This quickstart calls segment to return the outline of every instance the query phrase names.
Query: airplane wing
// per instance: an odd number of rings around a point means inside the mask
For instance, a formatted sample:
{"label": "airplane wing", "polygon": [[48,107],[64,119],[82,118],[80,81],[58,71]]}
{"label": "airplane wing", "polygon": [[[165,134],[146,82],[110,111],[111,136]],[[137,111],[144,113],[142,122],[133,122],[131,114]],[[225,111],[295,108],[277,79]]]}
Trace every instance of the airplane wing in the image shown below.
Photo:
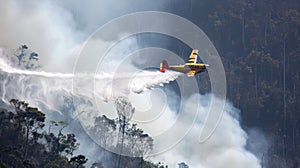
{"label": "airplane wing", "polygon": [[196,71],[189,71],[187,74],[188,77],[191,77],[195,75]]}
{"label": "airplane wing", "polygon": [[189,59],[187,63],[191,63],[196,64],[197,62],[198,51],[199,50],[195,49],[193,51],[192,49],[191,55],[190,53]]}

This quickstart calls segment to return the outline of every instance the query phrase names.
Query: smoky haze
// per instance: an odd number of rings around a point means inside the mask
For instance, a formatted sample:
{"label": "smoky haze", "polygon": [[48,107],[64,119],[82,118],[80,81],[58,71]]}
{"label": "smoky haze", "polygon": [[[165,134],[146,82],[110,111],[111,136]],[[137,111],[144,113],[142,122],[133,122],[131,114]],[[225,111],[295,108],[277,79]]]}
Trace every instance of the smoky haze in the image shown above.
{"label": "smoky haze", "polygon": [[[79,0],[75,1],[46,1],[42,3],[36,0],[26,1],[19,1],[15,0],[9,1],[0,0],[1,4],[0,9],[0,44],[4,50],[10,50],[9,54],[14,53],[13,49],[22,44],[26,44],[40,55],[41,71],[22,71],[10,66],[1,60],[0,64],[1,74],[1,98],[6,104],[12,97],[24,100],[33,106],[37,106],[46,112],[50,120],[57,120],[80,117],[79,122],[92,123],[94,117],[104,114],[112,118],[117,117],[110,101],[104,104],[100,112],[96,110],[96,104],[88,104],[95,92],[88,90],[83,91],[81,95],[73,95],[72,84],[70,80],[73,76],[72,71],[83,43],[95,30],[110,20],[128,13],[147,10],[172,11],[176,4],[168,1],[142,1],[138,0],[132,1],[96,1],[84,2]],[[210,101],[214,95],[201,95],[196,93],[189,98],[188,104],[184,105],[183,110],[187,112],[195,112],[193,105],[196,101],[200,102],[199,115],[196,119],[191,115],[186,117],[196,121],[194,125],[186,136],[180,143],[169,150],[148,159],[156,161],[162,161],[171,167],[175,167],[179,162],[184,161],[191,167],[210,168],[230,167],[234,168],[247,167],[251,168],[260,167],[258,158],[246,149],[247,135],[239,123],[239,110],[233,107],[233,105],[227,102],[223,117],[215,132],[209,140],[201,144],[197,140],[209,107]],[[176,90],[160,89],[155,88],[140,94],[130,94],[126,92],[133,104],[138,109],[134,119],[141,128],[154,137],[154,143],[157,148],[165,146],[167,141],[156,137],[175,123],[178,111],[172,107],[180,104]],[[181,75],[174,73],[171,77],[146,70],[141,81],[137,80],[136,86],[141,85],[132,92],[138,93],[146,88],[171,82]],[[119,58],[140,48],[137,37],[133,37],[119,45],[117,57],[113,50],[109,55],[104,71],[115,68],[120,64]],[[96,144],[92,144],[90,139],[86,139],[86,134],[79,131],[75,125],[69,130],[79,134],[80,147],[77,153],[83,153],[89,158],[90,164],[94,161],[101,160],[101,156],[97,155]],[[154,116],[164,106],[163,115],[157,120],[151,123],[138,122]],[[109,100],[111,91],[101,90],[97,96],[102,100]],[[121,64],[129,70],[136,69],[136,62],[131,61]],[[68,98],[73,99],[74,112],[64,105]],[[190,122],[186,120],[178,123],[178,127],[190,127]],[[163,80],[153,84],[154,78],[163,75]],[[169,137],[180,137],[183,133],[179,131],[174,133]],[[111,42],[102,40],[96,41],[97,45]],[[100,73],[99,76],[108,76],[112,74]],[[83,80],[82,86],[92,81]],[[165,101],[173,97],[177,98],[173,101]],[[90,111],[83,115],[79,115],[83,111]],[[215,126],[208,121],[209,127]],[[143,113],[146,107],[148,113]],[[191,8],[185,6],[186,11]],[[2,54],[0,58],[7,57]],[[102,89],[106,87],[98,87]]]}

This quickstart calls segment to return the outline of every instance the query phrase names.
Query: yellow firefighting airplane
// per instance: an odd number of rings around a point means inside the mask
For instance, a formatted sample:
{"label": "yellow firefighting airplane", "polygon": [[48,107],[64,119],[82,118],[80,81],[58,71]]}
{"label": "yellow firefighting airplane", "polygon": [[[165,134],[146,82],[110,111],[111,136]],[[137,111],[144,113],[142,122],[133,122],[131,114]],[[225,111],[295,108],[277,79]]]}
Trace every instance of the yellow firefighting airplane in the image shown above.
{"label": "yellow firefighting airplane", "polygon": [[163,60],[161,64],[160,65],[160,72],[163,72],[163,74],[166,70],[167,69],[175,71],[180,72],[187,74],[187,76],[191,77],[198,73],[206,71],[208,66],[210,66],[207,64],[197,63],[198,50],[197,49],[193,49],[191,53],[188,61],[183,65],[179,65],[169,66],[166,60]]}

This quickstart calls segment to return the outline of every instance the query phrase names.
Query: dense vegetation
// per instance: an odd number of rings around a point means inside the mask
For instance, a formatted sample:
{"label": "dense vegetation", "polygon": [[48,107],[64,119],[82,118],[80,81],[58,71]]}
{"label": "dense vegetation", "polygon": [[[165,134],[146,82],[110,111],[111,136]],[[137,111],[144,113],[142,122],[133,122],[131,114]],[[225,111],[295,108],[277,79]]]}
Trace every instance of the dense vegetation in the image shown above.
{"label": "dense vegetation", "polygon": [[[73,156],[73,152],[79,147],[76,137],[73,133],[64,134],[63,131],[68,124],[62,121],[51,121],[47,129],[45,129],[45,114],[34,107],[30,107],[28,103],[13,98],[10,102],[14,109],[12,112],[5,109],[1,109],[0,116],[0,167],[24,167],[33,168],[37,167],[62,168],[73,168],[85,167],[85,165],[88,160],[84,155]],[[148,135],[143,133],[143,130],[139,129],[136,124],[129,124],[125,116],[121,115],[123,119],[119,118],[115,120],[110,119],[105,116],[100,116],[95,119],[96,126],[92,128],[93,130],[101,141],[106,140],[113,140],[106,137],[110,134],[114,136],[121,132],[123,135],[119,136],[117,148],[123,148],[124,152],[133,151],[141,153],[137,156],[143,156],[143,153],[152,149],[153,139]],[[146,168],[165,168],[164,164],[160,163],[156,164],[144,160],[143,157],[129,157],[107,151],[103,149],[106,152],[108,161],[105,163],[105,167],[114,167],[131,168],[135,167]],[[104,165],[101,160],[100,162],[96,162],[91,165],[92,168],[103,168]],[[124,103],[121,107],[127,107],[127,102]],[[134,112],[134,107],[128,110]],[[57,130],[55,134],[52,130]]]}
{"label": "dense vegetation", "polygon": [[176,12],[193,21],[207,33],[221,55],[226,72],[228,91],[228,97],[241,111],[242,123],[245,128],[252,127],[257,127],[263,130],[270,140],[270,148],[264,155],[264,161],[269,163],[269,167],[298,167],[300,164],[300,108],[299,104],[300,72],[298,67],[300,63],[300,5],[299,1],[289,0],[285,1],[271,0],[235,0],[213,1],[206,0],[204,1],[191,1],[190,13],[181,13],[180,8]]}
{"label": "dense vegetation", "polygon": [[[62,132],[64,127],[66,126],[66,123],[52,121],[47,133],[44,129],[45,125],[45,114],[37,109],[38,108],[31,107],[23,101],[13,99],[9,102],[14,106],[15,111],[11,112],[5,110],[1,110],[0,115],[0,163],[2,167],[67,167],[80,167],[88,161],[83,155],[73,156],[73,152],[77,149],[79,144],[76,140],[75,135],[71,133],[65,134]],[[60,127],[57,135],[51,132],[51,127]]]}

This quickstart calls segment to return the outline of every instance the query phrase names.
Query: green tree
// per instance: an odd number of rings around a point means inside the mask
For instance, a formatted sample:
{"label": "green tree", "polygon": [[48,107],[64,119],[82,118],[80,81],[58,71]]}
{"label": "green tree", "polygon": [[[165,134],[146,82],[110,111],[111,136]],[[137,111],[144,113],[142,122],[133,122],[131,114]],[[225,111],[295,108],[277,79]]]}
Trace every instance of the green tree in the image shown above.
{"label": "green tree", "polygon": [[85,156],[81,155],[77,155],[79,156],[72,157],[69,162],[70,164],[76,166],[76,168],[80,168],[83,167],[83,166],[88,160]]}
{"label": "green tree", "polygon": [[45,114],[40,111],[36,108],[28,106],[28,104],[23,101],[20,101],[16,99],[13,99],[9,102],[14,105],[15,109],[15,111],[18,115],[17,121],[21,124],[22,122],[25,128],[26,140],[24,154],[24,158],[27,159],[27,154],[30,136],[32,136],[35,143],[37,140],[37,139],[41,138],[41,134],[37,132],[40,130],[42,130],[45,125],[44,123],[45,119]]}
{"label": "green tree", "polygon": [[[153,139],[135,124],[131,124],[130,121],[131,118],[134,113],[134,108],[127,98],[123,97],[118,97],[115,101],[115,106],[117,110],[118,116],[115,120],[111,119],[104,115],[96,117],[94,121],[94,125],[89,128],[89,131],[91,135],[97,142],[99,144],[105,148],[114,150],[117,153],[110,153],[110,160],[116,160],[114,165],[109,164],[105,163],[108,167],[145,167],[148,162],[144,162],[144,156],[148,154],[153,148]],[[104,150],[107,155],[108,151]]]}
{"label": "green tree", "polygon": [[120,135],[119,138],[119,142],[117,148],[119,148],[119,154],[118,165],[117,167],[119,168],[120,166],[122,156],[123,152],[124,140],[125,132],[129,125],[129,121],[130,121],[135,110],[131,103],[130,103],[126,97],[119,97],[115,99],[114,103],[117,111],[118,117],[117,121],[119,128]]}
{"label": "green tree", "polygon": [[61,126],[59,130],[59,136],[55,136],[54,133],[50,132],[46,133],[43,129],[45,124],[45,114],[34,107],[30,107],[28,103],[13,98],[10,102],[13,106],[15,110],[11,112],[1,109],[0,116],[0,164],[6,167],[57,167],[57,168],[64,167],[69,168],[81,166],[82,168],[87,159],[82,155],[75,157],[70,163],[67,157],[62,155],[63,153],[72,156],[74,151],[78,148],[78,144],[74,134],[70,133],[66,135],[62,134],[62,130],[66,125],[61,122],[52,122],[52,124],[57,125],[54,123],[60,123],[61,125],[57,124],[58,127]]}
{"label": "green tree", "polygon": [[17,50],[15,56],[17,57],[18,61],[18,65],[20,68],[29,69],[36,69],[40,67],[37,63],[38,59],[39,59],[39,55],[35,52],[30,50],[28,46],[26,45],[21,45]]}

